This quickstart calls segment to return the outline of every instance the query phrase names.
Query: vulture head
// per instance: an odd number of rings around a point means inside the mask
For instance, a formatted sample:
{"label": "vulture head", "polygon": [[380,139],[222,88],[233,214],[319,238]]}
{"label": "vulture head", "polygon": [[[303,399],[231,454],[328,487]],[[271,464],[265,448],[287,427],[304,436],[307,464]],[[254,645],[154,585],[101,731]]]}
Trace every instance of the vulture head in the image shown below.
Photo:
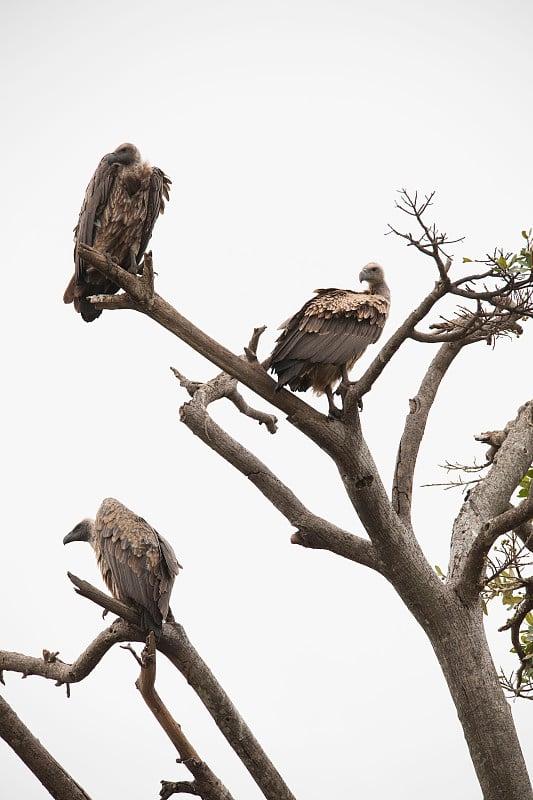
{"label": "vulture head", "polygon": [[131,143],[123,143],[116,148],[113,152],[107,155],[107,160],[110,165],[117,163],[128,166],[141,161],[141,156],[139,150]]}
{"label": "vulture head", "polygon": [[67,544],[76,541],[88,542],[91,543],[95,530],[94,521],[90,519],[84,519],[75,526],[63,539],[63,544]]}
{"label": "vulture head", "polygon": [[372,294],[378,294],[385,297],[390,300],[390,292],[386,283],[383,269],[377,262],[370,262],[364,266],[359,274],[359,280],[367,282],[369,286],[369,292]]}

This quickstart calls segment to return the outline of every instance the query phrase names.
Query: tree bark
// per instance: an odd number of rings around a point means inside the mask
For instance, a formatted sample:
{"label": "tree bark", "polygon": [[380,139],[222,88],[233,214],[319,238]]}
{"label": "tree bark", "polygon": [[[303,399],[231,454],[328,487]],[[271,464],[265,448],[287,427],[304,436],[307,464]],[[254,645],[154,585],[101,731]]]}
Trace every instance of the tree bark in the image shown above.
{"label": "tree bark", "polygon": [[53,798],[57,800],[90,800],[89,796],[54,758],[24,724],[5,700],[0,695],[0,735],[39,780]]}
{"label": "tree bark", "polygon": [[438,615],[433,617],[429,626],[424,626],[438,659],[458,714],[473,763],[485,800],[532,800],[533,792],[509,705],[501,688],[485,635],[481,610],[479,602],[466,607],[459,599],[454,590],[449,589],[443,597]]}

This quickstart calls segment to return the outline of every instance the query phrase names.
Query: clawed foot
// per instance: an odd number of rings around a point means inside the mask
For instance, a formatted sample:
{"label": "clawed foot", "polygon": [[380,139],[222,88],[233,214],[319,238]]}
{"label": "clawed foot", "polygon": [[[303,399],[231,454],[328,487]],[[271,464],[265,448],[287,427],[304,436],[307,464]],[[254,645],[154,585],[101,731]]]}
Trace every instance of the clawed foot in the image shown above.
{"label": "clawed foot", "polygon": [[[353,388],[357,386],[357,382],[352,382],[347,379],[342,379],[335,393],[335,394],[341,396],[343,403],[344,408],[345,399],[348,391]],[[359,411],[363,411],[363,402],[361,397],[357,397],[357,404]]]}
{"label": "clawed foot", "polygon": [[137,259],[135,251],[133,247],[129,250],[130,258],[130,265],[127,271],[131,274],[135,275],[142,274],[142,267],[137,263]]}
{"label": "clawed foot", "polygon": [[113,266],[120,266],[117,259],[113,257],[107,252],[106,251],[105,256],[109,269]]}
{"label": "clawed foot", "polygon": [[328,400],[329,409],[328,416],[333,419],[340,419],[342,415],[342,409],[337,408],[334,401],[334,395],[332,389],[328,386],[326,389],[326,393]]}

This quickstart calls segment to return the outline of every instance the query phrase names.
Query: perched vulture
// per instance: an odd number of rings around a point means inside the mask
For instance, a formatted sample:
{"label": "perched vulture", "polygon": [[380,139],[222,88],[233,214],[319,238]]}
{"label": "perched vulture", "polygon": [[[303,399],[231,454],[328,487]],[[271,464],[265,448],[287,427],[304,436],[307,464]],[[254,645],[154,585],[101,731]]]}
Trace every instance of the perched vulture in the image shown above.
{"label": "perched vulture", "polygon": [[87,541],[93,547],[104,581],[115,598],[136,607],[140,613],[142,626],[147,632],[152,630],[158,638],[161,634],[162,624],[171,613],[169,606],[170,596],[175,578],[181,567],[170,544],[142,518],[138,516],[114,498],[107,498],[102,503],[96,515],[96,520],[84,519],[63,539],[63,545],[75,541]]}
{"label": "perched vulture", "polygon": [[78,244],[86,244],[113,259],[123,268],[135,274],[151,237],[155,222],[159,214],[164,212],[164,199],[168,200],[171,181],[159,168],[150,166],[142,160],[138,150],[132,143],[124,143],[102,158],[87,188],[74,235],[75,246],[74,251],[75,272],[67,287],[63,298],[65,303],[74,303],[75,308],[86,322],[91,322],[101,314],[86,298],[96,294],[115,294],[119,287],[81,259],[78,253]]}
{"label": "perched vulture", "polygon": [[376,342],[381,334],[389,313],[390,303],[390,292],[386,283],[382,267],[375,263],[369,263],[360,271],[359,280],[368,282],[369,291],[357,292],[352,290],[331,288],[315,290],[316,296],[311,299],[293,316],[280,326],[282,332],[266,366],[278,376],[277,390],[287,384],[294,391],[305,391],[311,387],[318,396],[326,392],[331,415],[337,412],[333,400],[333,388],[338,380],[348,384],[348,373],[369,344]]}

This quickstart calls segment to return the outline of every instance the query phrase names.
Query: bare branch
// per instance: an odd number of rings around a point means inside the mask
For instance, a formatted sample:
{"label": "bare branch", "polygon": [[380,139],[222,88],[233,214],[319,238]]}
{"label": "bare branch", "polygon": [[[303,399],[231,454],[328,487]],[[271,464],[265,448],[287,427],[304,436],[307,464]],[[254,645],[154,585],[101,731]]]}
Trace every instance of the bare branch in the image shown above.
{"label": "bare branch", "polygon": [[[295,800],[293,795],[227,695],[189,640],[182,626],[177,623],[168,621],[164,624],[158,647],[182,674],[204,704],[225,737],[268,800]],[[77,592],[101,606],[121,615],[125,618],[134,615],[138,621],[138,616],[134,610],[69,573],[69,577],[75,583]],[[114,623],[107,633],[113,632],[116,641],[145,641],[145,635],[138,626],[119,621]],[[2,664],[0,652],[0,669]]]}
{"label": "bare branch", "polygon": [[420,446],[425,430],[428,415],[434,401],[441,382],[451,364],[460,351],[462,346],[455,343],[446,343],[441,346],[431,363],[422,381],[416,397],[409,401],[410,410],[406,420],[398,451],[392,493],[393,507],[406,524],[411,524],[411,508],[414,470]]}
{"label": "bare branch", "polygon": [[159,792],[159,796],[162,800],[166,800],[174,794],[191,794],[198,797],[199,793],[196,788],[193,781],[161,781],[161,788]]}
{"label": "bare branch", "polygon": [[[510,269],[505,270],[494,259],[490,268],[484,272],[460,278],[452,283],[448,276],[451,260],[442,247],[462,240],[452,240],[436,229],[435,225],[429,226],[422,217],[433,200],[433,193],[421,201],[416,193],[412,197],[406,190],[402,190],[400,200],[396,205],[403,213],[415,218],[422,232],[418,237],[411,233],[404,233],[389,225],[390,231],[406,241],[435,262],[439,275],[439,284],[443,287],[442,295],[449,294],[475,300],[477,304],[476,312],[466,309],[446,325],[430,326],[440,330],[434,334],[421,332],[413,329],[410,335],[414,340],[425,343],[436,343],[460,341],[470,336],[469,343],[509,332],[521,333],[522,329],[517,323],[522,316],[533,316],[533,271],[524,277]],[[487,310],[481,307],[481,300],[490,302],[495,307]],[[481,282],[490,278],[495,285],[492,289]]]}
{"label": "bare branch", "polygon": [[233,800],[232,795],[208,766],[200,757],[185,735],[180,725],[175,721],[155,689],[156,663],[156,647],[154,634],[150,631],[142,655],[141,672],[135,684],[149,708],[179,753],[179,759],[189,770],[194,778],[192,785],[194,794],[206,800]]}
{"label": "bare branch", "polygon": [[509,510],[510,497],[533,462],[533,399],[521,406],[515,420],[508,424],[506,437],[499,449],[487,476],[469,494],[454,524],[450,561],[449,578],[463,596],[477,595],[487,553],[499,534],[517,527],[527,519],[532,510],[529,502],[523,503],[515,509]]}
{"label": "bare branch", "polygon": [[274,415],[268,414],[259,410],[255,409],[247,404],[243,397],[237,389],[235,385],[227,394],[226,396],[236,407],[240,412],[256,420],[261,424],[264,424],[268,431],[272,434],[276,433],[277,429],[277,419]]}
{"label": "bare branch", "polygon": [[11,671],[21,673],[22,677],[37,676],[56,681],[56,686],[69,685],[81,681],[94,669],[111,647],[115,644],[132,638],[128,630],[128,635],[123,636],[124,630],[115,624],[101,632],[96,638],[72,664],[64,663],[57,658],[53,661],[8,651],[0,651],[0,669],[4,671]]}
{"label": "bare branch", "polygon": [[181,763],[188,760],[199,763],[201,759],[197,752],[185,735],[180,725],[175,721],[155,689],[156,665],[156,647],[154,635],[151,631],[147,638],[140,660],[141,670],[135,685],[140,692],[146,704],[178,752]]}
{"label": "bare branch", "polygon": [[506,510],[495,517],[487,524],[484,531],[484,535],[488,541],[493,541],[499,536],[509,531],[519,528],[523,523],[528,522],[533,518],[533,495],[531,495],[517,506]]}
{"label": "bare branch", "polygon": [[157,294],[149,297],[142,279],[113,264],[108,264],[106,258],[92,248],[83,245],[83,259],[104,274],[108,276],[119,286],[126,291],[135,304],[136,309],[148,316],[175,335],[224,371],[228,373],[276,407],[287,414],[291,422],[297,422],[301,420],[323,424],[327,417],[321,414],[294,394],[284,389],[276,391],[276,383],[258,362],[251,362],[232,353],[191,323]]}
{"label": "bare branch", "polygon": [[145,253],[142,268],[142,273],[138,275],[133,275],[96,250],[83,243],[78,243],[78,254],[102,273],[109,277],[128,294],[132,301],[142,306],[150,307],[154,294],[154,277],[152,256],[151,252]]}
{"label": "bare branch", "polygon": [[137,610],[113,597],[100,591],[89,583],[69,572],[67,572],[68,577],[74,585],[76,593],[90,600],[106,610],[116,614],[123,619],[138,627],[141,633],[140,616]]}
{"label": "bare branch", "polygon": [[182,674],[201,700],[219,728],[258,786],[268,800],[295,800],[294,796],[254,736],[242,717],[187,637],[181,624],[166,622],[161,639],[158,643],[158,647]]}
{"label": "bare branch", "polygon": [[285,484],[260,460],[217,425],[205,409],[213,399],[219,399],[221,388],[220,375],[211,382],[201,385],[194,394],[192,400],[181,407],[180,418],[195,435],[247,477],[287,519],[298,531],[298,536],[294,535],[291,542],[309,547],[326,549],[375,569],[380,569],[373,547],[370,542],[354,535],[311,513]]}
{"label": "bare branch", "polygon": [[138,310],[138,305],[125,293],[120,293],[115,295],[92,295],[86,298],[88,302],[89,302],[95,306],[96,310],[126,310]]}
{"label": "bare branch", "polygon": [[64,769],[53,757],[20,719],[2,696],[0,696],[0,737],[7,743],[52,796],[58,800],[90,800],[89,796],[84,790]]}
{"label": "bare branch", "polygon": [[[274,415],[263,412],[248,405],[240,393],[237,388],[237,380],[223,371],[208,383],[213,387],[213,391],[210,395],[209,403],[222,398],[226,398],[232,402],[240,412],[264,425],[270,433],[274,434],[277,430],[277,419]],[[192,397],[204,384],[197,382],[190,381],[175,368],[171,366],[171,370],[179,381],[181,386],[185,388]]]}
{"label": "bare branch", "polygon": [[463,237],[456,239],[449,239],[445,233],[440,233],[434,225],[430,227],[425,222],[423,217],[427,209],[431,204],[435,193],[433,192],[422,201],[419,200],[417,191],[412,197],[407,190],[402,189],[400,193],[400,200],[396,202],[396,207],[404,213],[415,218],[423,233],[418,238],[410,233],[402,233],[389,225],[390,232],[394,233],[400,237],[406,239],[409,245],[413,246],[425,255],[433,259],[439,272],[440,279],[445,285],[449,284],[448,274],[451,264],[451,259],[443,249],[443,245],[457,243],[463,241]]}
{"label": "bare branch", "polygon": [[199,794],[193,782],[184,781],[172,782],[162,780],[161,785],[160,796],[161,800],[166,800],[174,794],[188,794],[198,796]]}

